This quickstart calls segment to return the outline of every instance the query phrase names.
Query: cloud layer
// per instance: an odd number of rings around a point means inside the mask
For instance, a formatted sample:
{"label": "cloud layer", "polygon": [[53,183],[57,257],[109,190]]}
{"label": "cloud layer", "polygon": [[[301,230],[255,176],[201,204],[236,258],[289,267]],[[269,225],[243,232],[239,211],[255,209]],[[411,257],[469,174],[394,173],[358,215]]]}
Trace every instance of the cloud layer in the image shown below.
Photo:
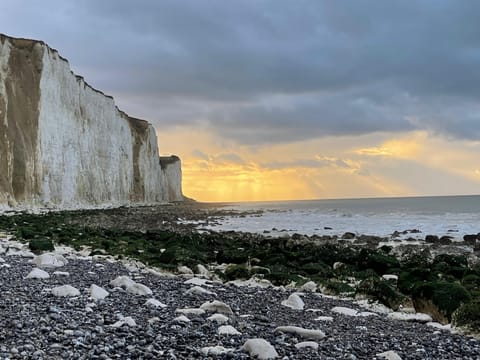
{"label": "cloud layer", "polygon": [[455,138],[476,139],[480,138],[480,73],[477,68],[480,61],[480,2],[473,0],[424,0],[405,2],[382,1],[254,0],[231,1],[217,0],[142,0],[134,2],[125,0],[85,0],[81,2],[14,0],[5,2],[0,17],[1,29],[11,35],[42,38],[71,60],[73,67],[95,86],[114,95],[122,108],[138,116],[146,117],[160,127],[183,125],[202,126],[237,142],[257,145],[296,141],[333,135],[354,135],[378,132],[396,132],[419,129]]}

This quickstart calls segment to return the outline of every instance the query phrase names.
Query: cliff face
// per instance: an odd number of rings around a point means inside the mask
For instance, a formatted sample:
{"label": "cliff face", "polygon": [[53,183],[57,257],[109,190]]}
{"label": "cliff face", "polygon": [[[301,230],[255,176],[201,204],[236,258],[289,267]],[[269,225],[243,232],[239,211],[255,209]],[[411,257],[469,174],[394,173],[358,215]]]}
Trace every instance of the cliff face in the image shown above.
{"label": "cliff face", "polygon": [[113,99],[92,88],[81,77],[73,75],[67,61],[59,56],[57,52],[41,42],[21,39],[15,39],[0,35],[0,205],[19,206],[53,206],[65,208],[100,205],[113,205],[151,203],[182,200],[180,168],[164,167],[160,164],[156,134],[154,128],[145,121],[133,118],[118,110]]}
{"label": "cliff face", "polygon": [[168,194],[167,195],[169,199],[181,199],[176,201],[182,201],[183,197],[181,183],[182,185],[181,161],[179,157],[173,155],[169,157],[160,157],[160,164],[162,171],[164,175],[164,188],[167,189]]}

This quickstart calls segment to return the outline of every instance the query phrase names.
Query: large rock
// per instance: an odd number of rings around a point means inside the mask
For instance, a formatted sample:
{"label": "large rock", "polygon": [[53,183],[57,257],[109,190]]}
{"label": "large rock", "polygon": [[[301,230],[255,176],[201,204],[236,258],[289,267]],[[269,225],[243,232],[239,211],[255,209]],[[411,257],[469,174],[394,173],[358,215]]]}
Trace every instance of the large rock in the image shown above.
{"label": "large rock", "polygon": [[259,338],[250,339],[245,342],[242,348],[244,351],[248,352],[251,357],[255,357],[260,360],[276,359],[279,355],[273,346],[267,341],[263,339]]}
{"label": "large rock", "polygon": [[305,305],[303,301],[298,294],[294,293],[289,296],[288,299],[282,301],[281,303],[282,305],[290,308],[296,310],[303,310]]}
{"label": "large rock", "polygon": [[31,270],[29,274],[26,277],[26,279],[47,279],[51,276],[46,272],[38,268],[34,268],[36,269]]}
{"label": "large rock", "polygon": [[138,283],[135,283],[125,289],[127,290],[126,291],[131,294],[141,296],[146,296],[151,295],[153,294],[152,290],[148,287],[142,284]]}
{"label": "large rock", "polygon": [[412,299],[414,307],[417,312],[425,313],[431,315],[434,320],[440,323],[445,324],[450,322],[453,312],[458,309],[461,305],[470,301],[471,296],[465,288],[459,284],[442,281],[437,281],[435,282],[421,283],[415,287],[412,293]]}
{"label": "large rock", "polygon": [[49,253],[45,253],[35,257],[32,261],[33,263],[39,267],[49,268],[53,268],[65,266],[68,262],[62,255]]}
{"label": "large rock", "polygon": [[113,98],[93,88],[71,71],[68,61],[43,42],[9,37],[0,34],[0,155],[0,205],[14,207],[19,205],[32,207],[53,206],[64,208],[83,206],[137,203],[148,203],[182,200],[180,160],[176,157],[159,158],[156,130],[148,122],[130,117],[116,107]]}

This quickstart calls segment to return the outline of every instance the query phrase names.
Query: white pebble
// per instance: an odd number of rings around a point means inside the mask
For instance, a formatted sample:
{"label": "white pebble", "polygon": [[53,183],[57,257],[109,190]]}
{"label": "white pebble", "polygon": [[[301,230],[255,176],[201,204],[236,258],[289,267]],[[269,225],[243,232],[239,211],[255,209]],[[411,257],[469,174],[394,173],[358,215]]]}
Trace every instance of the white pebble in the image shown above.
{"label": "white pebble", "polygon": [[176,309],[175,311],[176,313],[180,313],[184,315],[195,315],[199,316],[205,314],[205,310],[198,308],[184,308],[182,309]]}
{"label": "white pebble", "polygon": [[192,275],[194,274],[192,270],[189,268],[185,266],[179,266],[178,269],[177,269],[180,274],[188,275]]}
{"label": "white pebble", "polygon": [[278,354],[274,347],[267,341],[263,339],[259,338],[251,339],[246,341],[242,347],[244,351],[248,352],[251,357],[257,357],[257,359],[262,360],[274,359],[278,358]]}
{"label": "white pebble", "polygon": [[30,273],[25,277],[28,279],[46,279],[50,278],[50,275],[45,271],[38,268],[34,268],[34,269],[30,271]]}
{"label": "white pebble", "polygon": [[274,331],[274,332],[278,332],[289,333],[308,339],[315,340],[323,339],[326,335],[320,330],[306,329],[295,326],[280,326],[282,327],[277,327]]}
{"label": "white pebble", "polygon": [[235,350],[236,349],[226,348],[222,346],[216,346],[214,347],[205,347],[201,348],[201,353],[206,356],[210,355],[217,356],[221,355],[235,351]]}
{"label": "white pebble", "polygon": [[116,287],[120,287],[125,289],[135,284],[135,280],[134,282],[130,277],[126,276],[118,276],[118,277],[111,281],[110,284],[111,286]]}
{"label": "white pebble", "polygon": [[331,322],[333,321],[333,317],[329,316],[320,316],[316,318],[315,317],[314,321],[320,321]]}
{"label": "white pebble", "polygon": [[149,319],[148,318],[148,323],[151,324],[157,323],[161,321],[159,317],[154,317]]}
{"label": "white pebble", "polygon": [[319,346],[320,345],[316,342],[310,341],[305,341],[307,342],[302,342],[295,344],[296,349],[310,348],[316,350],[318,350]]}
{"label": "white pebble", "polygon": [[134,295],[143,296],[151,295],[153,294],[152,290],[148,287],[142,284],[138,283],[135,283],[130,286],[127,287],[126,290],[129,293]]}
{"label": "white pebble", "polygon": [[154,307],[159,308],[157,307],[163,308],[167,307],[167,305],[153,298],[149,299],[145,302],[145,305]]}
{"label": "white pebble", "polygon": [[402,360],[402,359],[396,352],[392,351],[388,351],[381,353],[375,355],[377,356],[384,359],[389,360]]}
{"label": "white pebble", "polygon": [[199,264],[196,267],[196,272],[198,275],[206,277],[210,277],[210,272],[203,265]]}
{"label": "white pebble", "polygon": [[206,302],[201,305],[200,308],[208,312],[224,314],[225,315],[230,315],[234,314],[230,306],[220,301],[215,300],[211,302]]}
{"label": "white pebble", "polygon": [[402,321],[412,322],[416,322],[425,323],[432,322],[432,318],[430,315],[421,313],[417,313],[413,314],[400,312],[394,312],[389,314],[386,316],[390,319]]}
{"label": "white pebble", "polygon": [[303,301],[298,294],[294,293],[295,294],[291,294],[288,299],[281,302],[282,305],[290,308],[296,310],[303,310],[305,305]]}
{"label": "white pebble", "polygon": [[190,321],[190,319],[184,315],[180,315],[182,316],[179,316],[173,319],[174,322],[185,323],[191,322]]}
{"label": "white pebble", "polygon": [[233,336],[240,335],[242,334],[232,326],[230,325],[223,325],[218,328],[218,334],[221,335],[229,335]]}
{"label": "white pebble", "polygon": [[199,286],[195,286],[191,288],[184,293],[186,295],[216,295],[215,293],[207,290]]}
{"label": "white pebble", "polygon": [[211,321],[215,321],[218,324],[224,324],[228,322],[229,320],[230,319],[226,316],[222,314],[217,314],[219,313],[215,314],[214,314],[207,318],[207,320]]}
{"label": "white pebble", "polygon": [[80,295],[80,291],[74,287],[70,285],[62,285],[64,286],[59,286],[52,289],[51,291],[52,295],[59,297],[73,297],[78,296]]}
{"label": "white pebble", "polygon": [[316,283],[312,281],[308,281],[308,282],[303,285],[302,285],[300,289],[303,291],[311,292],[315,292],[317,289],[317,285]]}
{"label": "white pebble", "polygon": [[102,288],[94,284],[92,284],[89,290],[90,294],[90,297],[96,300],[101,300],[106,298],[109,294],[109,292]]}
{"label": "white pebble", "polygon": [[40,255],[33,258],[32,262],[39,267],[61,267],[67,264],[68,262],[62,255],[49,253],[45,253]]}
{"label": "white pebble", "polygon": [[358,316],[358,311],[350,308],[338,306],[331,309],[332,312],[344,315],[349,316],[355,317]]}
{"label": "white pebble", "polygon": [[194,278],[189,279],[184,282],[184,284],[200,286],[204,286],[211,287],[212,285],[207,284],[211,281],[203,278],[193,277]]}

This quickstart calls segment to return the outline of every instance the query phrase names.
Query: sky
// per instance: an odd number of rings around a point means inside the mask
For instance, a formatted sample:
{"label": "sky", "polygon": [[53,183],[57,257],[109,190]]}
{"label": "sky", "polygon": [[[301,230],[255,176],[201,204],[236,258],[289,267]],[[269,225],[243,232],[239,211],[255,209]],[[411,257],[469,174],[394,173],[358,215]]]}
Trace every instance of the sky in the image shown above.
{"label": "sky", "polygon": [[11,36],[41,39],[68,59],[73,70],[93,86],[114,97],[118,106],[132,116],[147,119],[156,127],[161,154],[177,154],[182,158],[184,194],[201,201],[239,201],[468,194],[480,194],[480,4],[477,0],[427,0],[405,1],[381,0],[101,0],[2,0],[0,32]]}

